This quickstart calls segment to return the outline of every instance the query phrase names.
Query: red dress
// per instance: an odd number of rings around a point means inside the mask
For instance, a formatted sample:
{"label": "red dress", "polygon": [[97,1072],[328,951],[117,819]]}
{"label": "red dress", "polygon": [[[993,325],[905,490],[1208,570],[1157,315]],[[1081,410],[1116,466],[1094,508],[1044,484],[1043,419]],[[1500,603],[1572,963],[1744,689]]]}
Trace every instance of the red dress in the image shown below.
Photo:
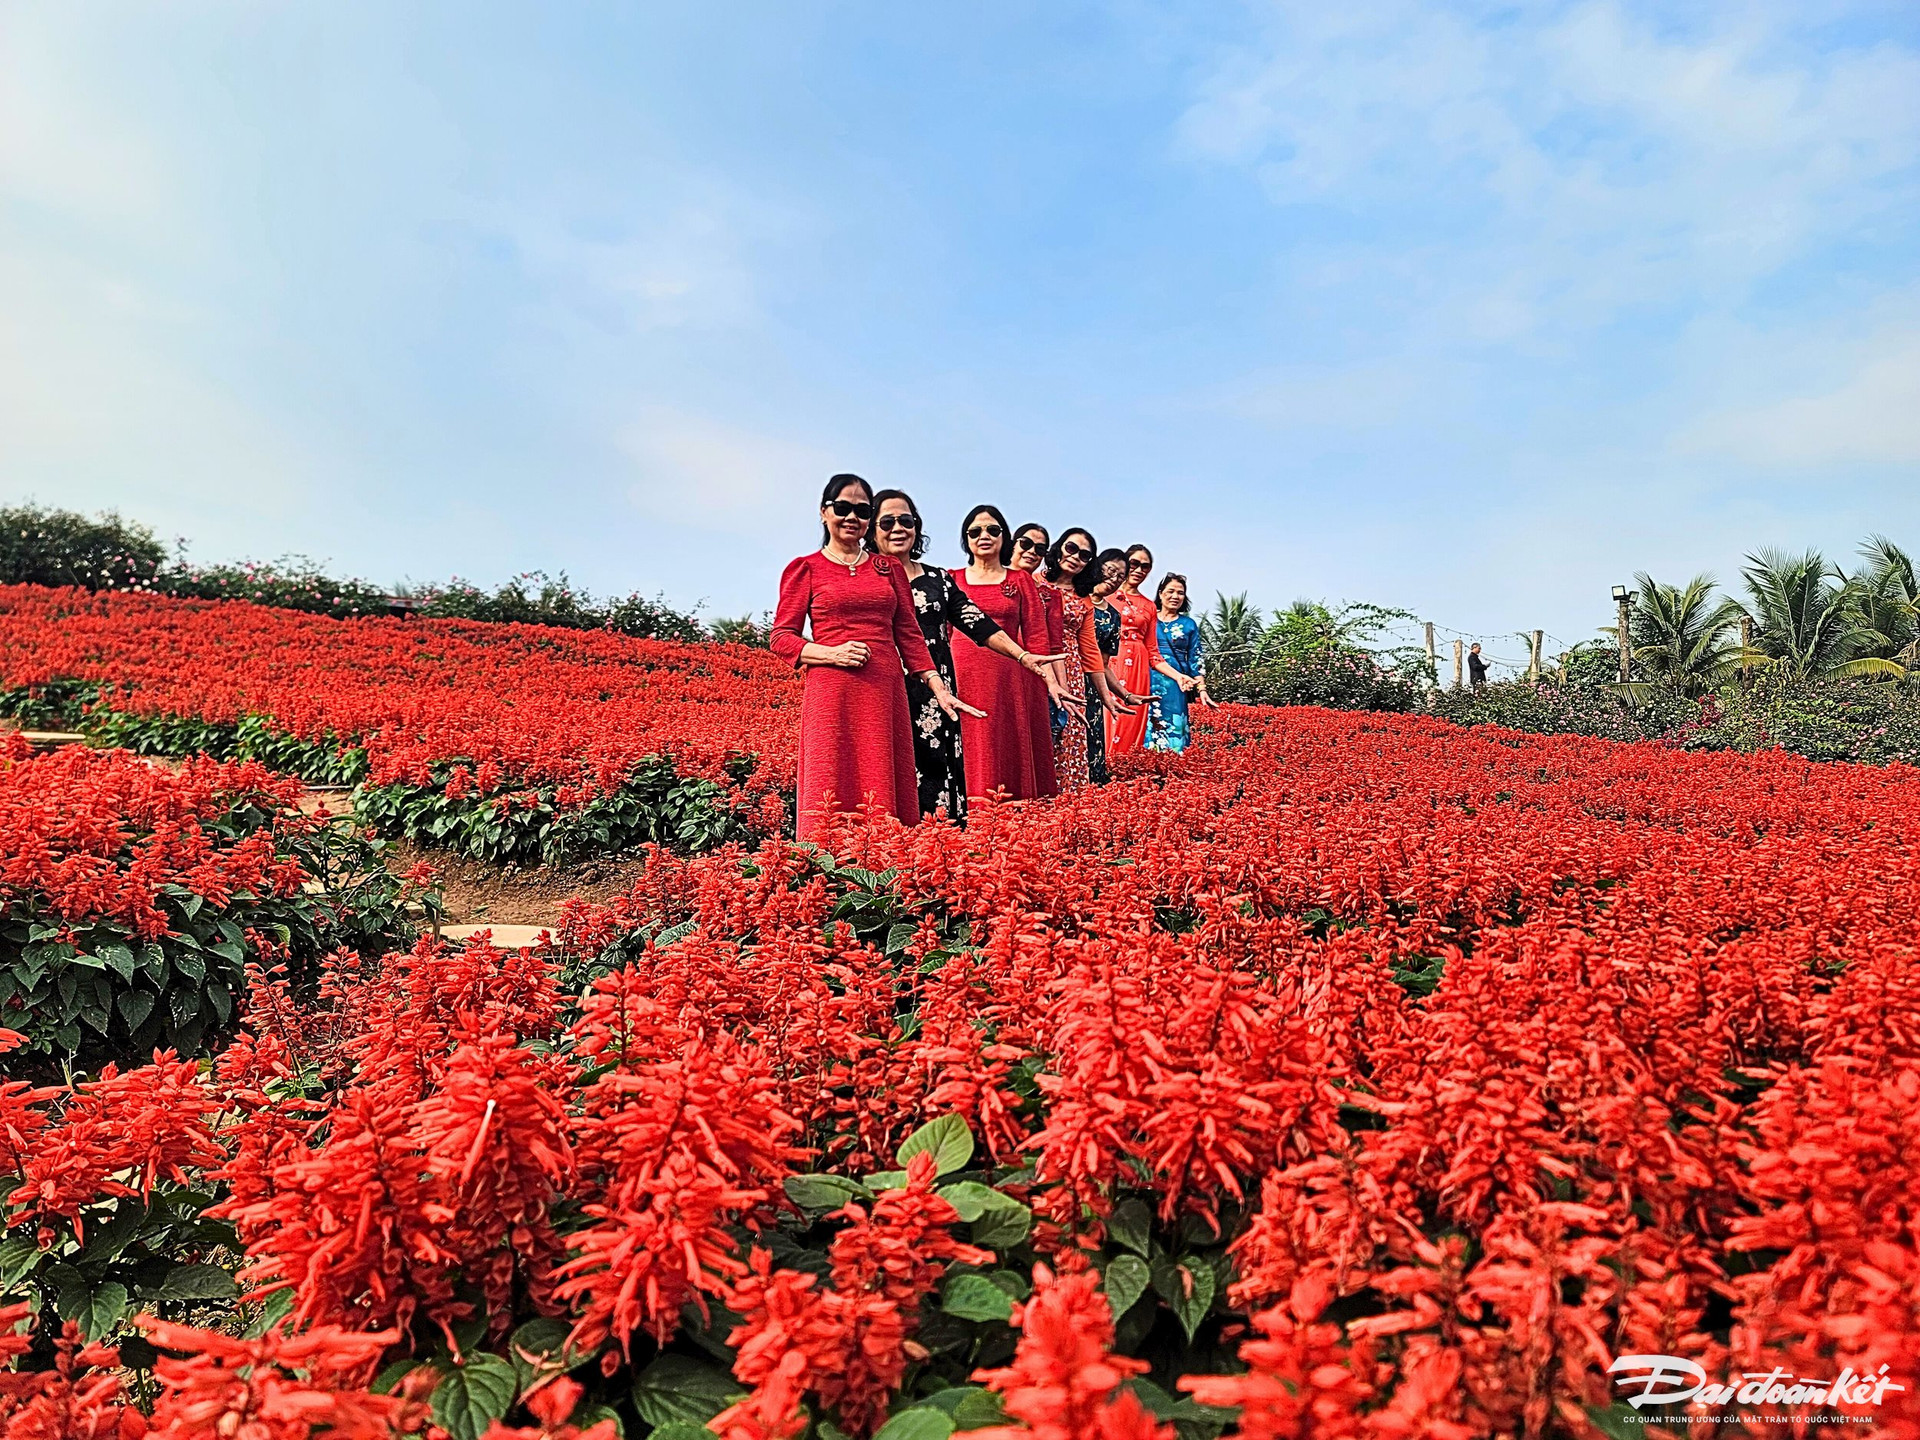
{"label": "red dress", "polygon": [[[1121,621],[1119,650],[1116,659],[1124,689],[1136,696],[1150,696],[1154,661],[1160,659],[1156,603],[1143,595],[1120,592],[1110,596],[1110,603],[1119,613]],[[1107,715],[1107,752],[1109,757],[1142,751],[1150,717],[1149,706],[1142,705],[1126,715]]]}
{"label": "red dress", "polygon": [[919,820],[916,771],[905,675],[935,669],[917,620],[904,569],[896,562],[872,556],[850,571],[817,551],[792,561],[783,573],[770,644],[774,653],[798,667],[805,640],[829,646],[860,640],[870,647],[869,658],[860,669],[806,665],[800,721],[801,732],[796,793],[797,835],[804,840],[817,830],[829,806],[849,810],[870,798],[909,825]]}
{"label": "red dress", "polygon": [[[982,796],[1000,789],[1015,800],[1058,793],[1052,755],[1050,720],[1044,684],[1014,660],[978,645],[957,632],[952,640],[957,694],[964,702],[987,711],[987,719],[962,716],[962,748],[968,796]],[[1048,624],[1043,603],[1030,574],[1009,570],[1001,582],[979,585],[969,583],[964,567],[950,572],[963,592],[1024,649],[1047,653]]]}

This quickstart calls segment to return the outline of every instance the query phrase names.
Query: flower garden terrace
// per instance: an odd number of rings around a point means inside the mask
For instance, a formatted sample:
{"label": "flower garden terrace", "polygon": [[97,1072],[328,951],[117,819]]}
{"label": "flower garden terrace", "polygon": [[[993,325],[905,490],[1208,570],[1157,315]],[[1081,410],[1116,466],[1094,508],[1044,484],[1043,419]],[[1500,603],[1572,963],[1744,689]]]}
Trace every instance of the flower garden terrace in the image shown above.
{"label": "flower garden terrace", "polygon": [[376,618],[336,621],[246,603],[0,586],[0,681],[12,712],[27,722],[84,725],[97,739],[151,753],[254,757],[317,782],[361,782],[368,815],[386,828],[492,859],[520,858],[655,839],[707,844],[727,833],[778,830],[778,792],[791,789],[799,686],[790,669],[763,651],[737,646],[675,644],[539,626]]}
{"label": "flower garden terrace", "polygon": [[[123,757],[20,760],[12,822],[39,847],[10,877],[9,915],[47,916],[31,967],[85,965],[80,922],[137,937],[142,915],[186,915],[251,963],[240,1008],[201,1021],[202,1052],[59,1086],[0,1085],[0,1287],[31,1302],[37,1356],[0,1385],[5,1407],[58,1403],[126,1436],[138,1409],[79,1344],[144,1334],[162,1429],[209,1437],[250,1404],[354,1433],[573,1434],[617,1419],[636,1440],[868,1437],[942,1440],[951,1430],[1201,1440],[1229,1426],[1249,1435],[1597,1436],[1617,1421],[1613,1355],[1684,1355],[1713,1375],[1740,1369],[1920,1376],[1915,1156],[1920,1156],[1920,990],[1913,925],[1920,775],[1767,756],[1703,755],[1340,712],[1224,709],[1185,756],[1144,756],[1115,785],[1042,804],[978,808],[968,829],[849,816],[818,851],[770,837],[693,856],[657,849],[629,895],[571,909],[555,947],[515,953],[413,940],[401,895],[386,953],[291,881],[325,868],[284,793],[249,769],[147,783]],[[261,919],[288,926],[319,981],[298,991],[275,969],[289,949]],[[163,968],[169,997],[202,967],[177,935]],[[50,814],[85,787],[84,825]],[[1889,1406],[1874,1434],[1916,1434]]]}

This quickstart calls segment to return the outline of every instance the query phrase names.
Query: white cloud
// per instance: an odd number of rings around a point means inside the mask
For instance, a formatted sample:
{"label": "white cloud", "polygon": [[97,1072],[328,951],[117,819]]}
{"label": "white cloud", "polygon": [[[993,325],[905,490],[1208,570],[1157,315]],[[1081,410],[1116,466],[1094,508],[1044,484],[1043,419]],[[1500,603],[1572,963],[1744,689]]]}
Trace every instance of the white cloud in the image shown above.
{"label": "white cloud", "polygon": [[1718,454],[1752,466],[1795,468],[1866,464],[1871,465],[1920,464],[1920,332],[1880,336],[1860,347],[1839,383],[1803,392],[1778,394],[1762,402],[1723,409],[1701,419],[1679,435],[1674,447],[1682,454]]}
{"label": "white cloud", "polygon": [[[1741,11],[1725,23],[1691,35],[1639,20],[1615,2],[1528,9],[1496,16],[1412,0],[1358,7],[1304,3],[1276,3],[1262,44],[1221,58],[1180,125],[1180,141],[1194,158],[1251,167],[1275,202],[1337,211],[1426,260],[1425,274],[1396,298],[1414,333],[1503,343],[1565,340],[1638,309],[1736,303],[1784,266],[1912,202],[1912,169],[1920,159],[1920,53],[1891,46],[1828,49],[1798,40],[1790,12]],[[1331,250],[1352,251],[1351,223]]]}

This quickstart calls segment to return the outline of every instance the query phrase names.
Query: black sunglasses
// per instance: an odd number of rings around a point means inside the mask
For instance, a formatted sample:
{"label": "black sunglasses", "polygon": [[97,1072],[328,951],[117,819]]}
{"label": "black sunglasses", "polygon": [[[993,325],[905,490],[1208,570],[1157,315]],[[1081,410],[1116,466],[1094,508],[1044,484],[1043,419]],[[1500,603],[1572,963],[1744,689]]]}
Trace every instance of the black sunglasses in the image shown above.
{"label": "black sunglasses", "polygon": [[1063,541],[1060,548],[1063,558],[1069,556],[1083,560],[1091,559],[1094,551],[1073,543]]}
{"label": "black sunglasses", "polygon": [[1128,560],[1127,565],[1128,571],[1138,570],[1151,571],[1153,563],[1149,560]]}
{"label": "black sunglasses", "polygon": [[851,516],[865,521],[872,519],[873,507],[869,502],[858,502],[836,499],[830,503],[830,508],[837,517],[844,518]]}
{"label": "black sunglasses", "polygon": [[888,533],[897,528],[916,531],[918,524],[917,518],[909,514],[895,514],[881,517],[876,523],[879,530],[883,533]]}
{"label": "black sunglasses", "polygon": [[1000,538],[1004,533],[1002,527],[996,524],[986,524],[970,528],[967,532],[968,538]]}
{"label": "black sunglasses", "polygon": [[1022,535],[1016,543],[1016,548],[1023,552],[1043,551],[1046,547],[1045,542],[1036,540],[1029,535]]}

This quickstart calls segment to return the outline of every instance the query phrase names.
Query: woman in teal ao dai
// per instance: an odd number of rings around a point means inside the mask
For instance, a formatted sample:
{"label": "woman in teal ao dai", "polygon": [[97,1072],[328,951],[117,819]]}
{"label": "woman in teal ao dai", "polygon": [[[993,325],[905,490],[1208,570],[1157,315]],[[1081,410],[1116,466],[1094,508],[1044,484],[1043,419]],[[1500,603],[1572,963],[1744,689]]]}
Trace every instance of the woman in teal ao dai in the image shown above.
{"label": "woman in teal ao dai", "polygon": [[1156,592],[1158,645],[1162,656],[1177,674],[1175,679],[1156,669],[1152,674],[1151,718],[1145,749],[1168,751],[1183,751],[1190,743],[1189,696],[1210,709],[1215,704],[1207,693],[1204,676],[1204,647],[1198,624],[1192,619],[1185,577],[1170,572],[1164,576]]}

